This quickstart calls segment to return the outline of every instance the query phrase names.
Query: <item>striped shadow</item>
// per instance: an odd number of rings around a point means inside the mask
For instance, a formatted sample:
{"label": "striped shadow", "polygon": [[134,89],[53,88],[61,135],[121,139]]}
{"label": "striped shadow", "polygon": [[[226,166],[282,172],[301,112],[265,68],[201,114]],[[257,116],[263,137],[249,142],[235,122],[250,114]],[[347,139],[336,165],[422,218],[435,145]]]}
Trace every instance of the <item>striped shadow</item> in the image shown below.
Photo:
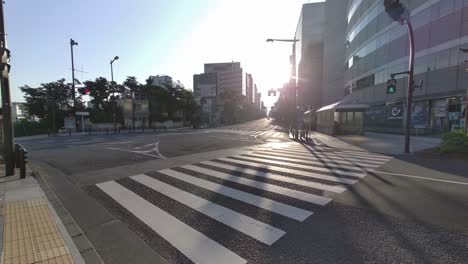
{"label": "striped shadow", "polygon": [[325,197],[291,189],[263,182],[252,180],[246,178],[240,177],[233,175],[197,166],[191,165],[185,165],[181,167],[181,168],[200,173],[210,176],[229,181],[270,192],[293,198],[315,204],[322,205],[322,206],[328,204],[332,199]]}
{"label": "striped shadow", "polygon": [[320,162],[329,166],[339,166],[343,165],[350,166],[354,166],[358,165],[361,170],[374,171],[374,169],[370,169],[381,165],[364,164],[354,163],[345,160],[341,158],[337,159],[332,159],[324,157],[317,157],[312,154],[311,155],[305,154],[298,154],[293,152],[283,151],[277,151],[270,150],[266,151],[255,151],[252,153],[264,154],[271,155],[275,157],[282,157],[297,158],[306,161],[311,161]]}
{"label": "striped shadow", "polygon": [[218,263],[241,264],[247,263],[247,261],[239,256],[176,218],[129,190],[114,181],[110,181],[95,185],[115,201],[139,219],[188,258],[195,263],[218,264]]}
{"label": "striped shadow", "polygon": [[337,174],[345,176],[351,176],[360,178],[364,178],[366,175],[365,173],[361,173],[345,171],[337,169],[330,169],[322,167],[314,166],[310,166],[293,163],[289,162],[277,161],[268,159],[260,158],[255,158],[242,155],[238,155],[240,156],[234,156],[234,158],[239,158],[250,161],[267,163],[268,164],[280,165],[285,166],[302,169],[306,169],[316,171],[321,171],[323,172]]}
{"label": "striped shadow", "polygon": [[252,194],[202,179],[183,173],[169,169],[158,171],[158,172],[163,174],[213,192],[218,193],[223,195],[255,206],[299,221],[302,221],[309,217],[313,213],[308,211],[266,198]]}
{"label": "striped shadow", "polygon": [[328,163],[319,160],[305,159],[307,158],[298,157],[294,158],[278,156],[260,153],[250,153],[246,155],[259,158],[267,158],[275,160],[304,163],[320,166],[326,167],[330,167],[338,169],[345,169],[357,171],[363,171],[363,169],[357,166],[349,165],[339,165]]}
{"label": "striped shadow", "polygon": [[319,179],[339,183],[350,184],[354,184],[358,181],[351,179],[333,176],[304,171],[293,169],[275,166],[246,161],[236,159],[228,158],[220,158],[216,160],[226,161],[231,163],[245,165],[253,167],[257,169],[264,169],[269,171],[273,171],[292,174]]}
{"label": "striped shadow", "polygon": [[204,161],[199,163],[211,166],[232,171],[235,171],[251,175],[258,177],[262,177],[283,182],[290,183],[298,185],[317,189],[325,191],[329,191],[337,193],[342,193],[347,189],[341,186],[329,185],[323,184],[312,181],[302,180],[294,178],[271,173],[258,170],[250,169],[243,167],[230,165],[213,161]]}
{"label": "striped shadow", "polygon": [[268,245],[272,244],[286,233],[286,232],[247,216],[234,211],[182,190],[143,174],[130,177],[132,179],[168,197],[197,211],[253,238]]}
{"label": "striped shadow", "polygon": [[273,151],[280,152],[284,152],[294,154],[300,154],[304,155],[322,157],[320,158],[336,159],[351,162],[358,165],[365,166],[370,166],[375,165],[373,166],[378,167],[384,163],[386,163],[381,161],[367,160],[360,158],[347,157],[340,155],[335,154],[331,152],[323,152],[313,151],[313,154],[309,151],[282,150],[280,151],[276,150],[271,150]]}

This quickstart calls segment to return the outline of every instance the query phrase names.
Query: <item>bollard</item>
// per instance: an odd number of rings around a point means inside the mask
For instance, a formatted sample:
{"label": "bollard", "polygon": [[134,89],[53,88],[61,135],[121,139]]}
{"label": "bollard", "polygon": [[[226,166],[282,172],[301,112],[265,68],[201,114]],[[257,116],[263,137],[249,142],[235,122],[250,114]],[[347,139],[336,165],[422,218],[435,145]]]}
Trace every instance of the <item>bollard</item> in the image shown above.
{"label": "bollard", "polygon": [[21,157],[20,152],[20,146],[19,144],[15,144],[14,156],[15,156],[14,162],[15,164],[15,168],[20,168],[20,161]]}
{"label": "bollard", "polygon": [[19,145],[20,160],[20,178],[23,179],[26,177],[26,170],[27,156],[28,152],[27,151],[24,147],[20,146]]}
{"label": "bollard", "polygon": [[91,135],[91,127],[89,127],[88,131],[88,135]]}
{"label": "bollard", "polygon": [[106,130],[106,135],[109,135],[109,132],[107,127]]}
{"label": "bollard", "polygon": [[69,136],[71,136],[71,129],[68,129],[69,133]]}

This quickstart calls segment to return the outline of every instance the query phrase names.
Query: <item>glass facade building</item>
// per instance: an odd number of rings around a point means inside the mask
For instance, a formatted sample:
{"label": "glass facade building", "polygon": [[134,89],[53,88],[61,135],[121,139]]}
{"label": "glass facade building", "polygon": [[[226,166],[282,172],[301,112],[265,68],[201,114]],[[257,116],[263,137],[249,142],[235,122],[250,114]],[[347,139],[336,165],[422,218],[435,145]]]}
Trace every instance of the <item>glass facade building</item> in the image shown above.
{"label": "glass facade building", "polygon": [[[437,133],[464,127],[465,123],[466,106],[465,102],[468,86],[468,74],[465,70],[468,66],[465,62],[468,58],[468,54],[461,53],[460,48],[468,48],[468,0],[408,0],[401,2],[408,8],[415,33],[415,83],[423,82],[423,87],[415,89],[412,113],[412,128],[419,133]],[[409,45],[407,28],[393,21],[384,11],[383,0],[349,0],[346,11],[346,31],[344,69],[344,102],[349,103],[363,103],[371,105],[365,116],[365,125],[367,130],[391,132],[401,132],[403,127],[406,95],[407,91],[407,78],[403,75],[397,77],[397,89],[395,94],[386,94],[386,83],[392,73],[408,71]]]}

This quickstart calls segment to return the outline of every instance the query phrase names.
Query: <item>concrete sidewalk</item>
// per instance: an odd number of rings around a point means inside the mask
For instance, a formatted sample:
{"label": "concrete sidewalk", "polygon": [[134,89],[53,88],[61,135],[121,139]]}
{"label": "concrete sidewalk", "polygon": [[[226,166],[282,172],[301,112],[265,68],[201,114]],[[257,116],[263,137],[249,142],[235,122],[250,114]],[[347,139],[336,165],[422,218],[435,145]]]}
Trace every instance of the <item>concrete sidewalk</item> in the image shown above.
{"label": "concrete sidewalk", "polygon": [[[364,135],[341,135],[334,137],[314,131],[310,133],[315,144],[323,144],[333,148],[345,149],[349,150],[368,151],[378,153],[396,155],[403,154],[404,146],[404,135],[387,134],[366,132]],[[415,136],[411,136],[411,152],[415,152],[439,146],[442,140],[439,138]]]}
{"label": "concrete sidewalk", "polygon": [[5,264],[10,263],[18,263],[22,264],[37,263],[74,263],[76,264],[85,263],[71,236],[60,219],[54,207],[49,201],[41,187],[34,177],[28,176],[24,179],[19,179],[19,173],[13,176],[1,177],[5,170],[4,165],[0,165],[0,207],[1,211],[0,220],[0,232],[3,238],[0,244],[2,251],[1,263]]}

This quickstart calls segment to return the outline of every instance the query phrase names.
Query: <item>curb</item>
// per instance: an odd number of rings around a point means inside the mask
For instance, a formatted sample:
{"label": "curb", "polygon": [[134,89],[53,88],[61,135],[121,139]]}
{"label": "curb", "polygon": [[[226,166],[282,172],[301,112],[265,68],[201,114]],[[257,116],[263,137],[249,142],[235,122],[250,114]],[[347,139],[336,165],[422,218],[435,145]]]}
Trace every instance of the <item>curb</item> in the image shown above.
{"label": "curb", "polygon": [[68,233],[71,240],[70,242],[74,244],[80,256],[85,263],[100,264],[104,263],[99,255],[84,233],[69,213],[55,193],[43,178],[38,170],[33,168],[29,166],[32,176],[37,180],[39,184],[46,196],[53,210],[53,214],[60,219],[62,223],[64,228]]}

